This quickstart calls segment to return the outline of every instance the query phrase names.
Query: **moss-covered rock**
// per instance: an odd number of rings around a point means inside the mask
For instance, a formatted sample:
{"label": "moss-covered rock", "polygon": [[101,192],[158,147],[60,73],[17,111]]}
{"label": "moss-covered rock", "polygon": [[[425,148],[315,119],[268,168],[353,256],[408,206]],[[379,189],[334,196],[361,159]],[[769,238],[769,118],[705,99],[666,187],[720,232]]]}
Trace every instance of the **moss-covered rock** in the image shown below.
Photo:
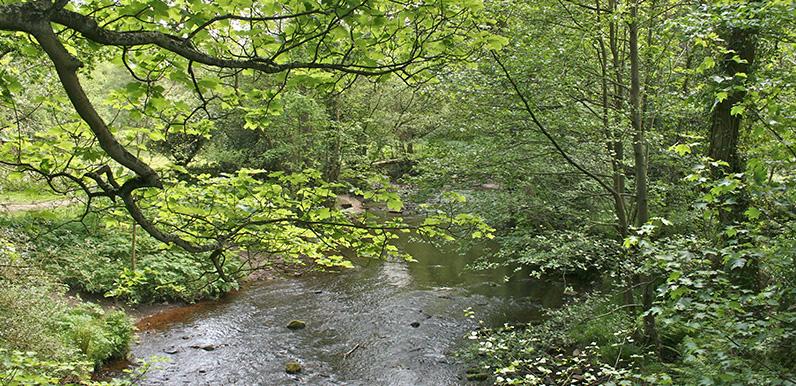
{"label": "moss-covered rock", "polygon": [[288,323],[287,328],[292,330],[296,330],[305,328],[306,324],[304,321],[294,320],[292,320]]}
{"label": "moss-covered rock", "polygon": [[302,366],[300,363],[296,361],[297,362],[290,362],[285,365],[285,369],[286,373],[291,374],[296,374],[302,371]]}

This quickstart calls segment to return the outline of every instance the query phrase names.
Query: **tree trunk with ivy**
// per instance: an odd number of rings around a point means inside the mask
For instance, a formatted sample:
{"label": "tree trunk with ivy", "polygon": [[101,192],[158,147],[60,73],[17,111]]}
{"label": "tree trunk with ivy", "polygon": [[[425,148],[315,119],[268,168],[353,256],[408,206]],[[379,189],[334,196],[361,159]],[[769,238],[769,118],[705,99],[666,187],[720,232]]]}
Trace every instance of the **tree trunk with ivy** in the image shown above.
{"label": "tree trunk with ivy", "polygon": [[[719,92],[718,100],[710,114],[710,131],[708,155],[713,160],[726,162],[726,165],[717,167],[713,170],[715,178],[733,178],[733,175],[745,172],[746,166],[738,148],[744,116],[743,101],[747,93],[744,83],[754,70],[754,65],[757,48],[757,29],[732,26],[725,32],[723,38],[726,43],[726,52],[718,66],[719,75],[725,79],[721,85],[724,89]],[[730,276],[733,283],[750,290],[758,290],[760,286],[758,262],[756,257],[748,255],[744,267],[730,270]],[[745,192],[741,191],[736,194],[732,203],[719,209],[719,221],[722,226],[733,226],[745,221],[744,214],[749,204]],[[748,240],[739,240],[739,245]],[[721,260],[715,264],[723,264]]]}

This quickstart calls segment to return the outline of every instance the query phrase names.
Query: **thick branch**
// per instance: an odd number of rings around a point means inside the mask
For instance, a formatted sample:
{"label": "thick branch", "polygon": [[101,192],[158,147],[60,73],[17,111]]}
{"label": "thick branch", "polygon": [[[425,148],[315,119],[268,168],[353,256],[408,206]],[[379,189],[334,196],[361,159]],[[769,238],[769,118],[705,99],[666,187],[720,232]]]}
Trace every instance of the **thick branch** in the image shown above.
{"label": "thick branch", "polygon": [[[174,53],[186,59],[214,67],[233,69],[251,69],[273,74],[299,68],[308,69],[329,69],[353,74],[366,75],[381,75],[405,68],[411,62],[404,62],[375,66],[349,65],[337,63],[293,62],[295,63],[277,64],[271,59],[256,57],[243,60],[228,59],[216,56],[210,55],[195,48],[194,44],[188,38],[182,38],[155,31],[113,31],[100,27],[95,19],[72,11],[61,10],[52,15],[52,21],[65,26],[80,33],[87,39],[104,45],[126,47],[154,45]],[[297,18],[303,14],[290,15]]]}
{"label": "thick branch", "polygon": [[161,185],[157,175],[151,167],[126,150],[114,137],[106,124],[96,111],[86,94],[78,78],[77,71],[83,64],[71,56],[52,30],[48,21],[42,21],[29,27],[29,31],[38,41],[53,63],[60,80],[66,92],[76,111],[89,126],[96,137],[102,149],[113,159],[134,172],[141,178],[146,179],[150,187],[160,187]]}
{"label": "thick branch", "polygon": [[122,198],[126,208],[136,222],[155,238],[163,242],[175,244],[190,252],[199,252],[219,249],[219,244],[196,245],[175,235],[165,234],[146,218],[136,203],[132,193],[137,189],[147,187],[161,188],[162,184],[157,174],[151,167],[129,152],[115,139],[107,125],[94,108],[81,85],[76,71],[83,65],[70,55],[53,31],[47,18],[49,12],[59,12],[43,5],[48,4],[52,7],[51,3],[39,1],[34,3],[12,4],[19,6],[28,5],[27,14],[17,14],[23,18],[19,24],[7,23],[8,15],[19,10],[8,6],[0,6],[0,28],[14,27],[27,32],[34,36],[52,61],[64,89],[77,112],[88,125],[96,137],[102,149],[114,160],[137,174],[128,180],[120,186],[111,181],[103,187],[109,197],[117,196]]}

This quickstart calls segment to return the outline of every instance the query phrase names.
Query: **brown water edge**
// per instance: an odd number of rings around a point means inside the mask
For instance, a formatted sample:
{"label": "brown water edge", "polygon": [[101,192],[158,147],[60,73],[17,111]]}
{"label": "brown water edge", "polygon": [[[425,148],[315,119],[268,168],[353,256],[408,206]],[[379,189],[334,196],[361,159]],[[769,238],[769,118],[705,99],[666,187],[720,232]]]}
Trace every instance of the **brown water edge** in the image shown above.
{"label": "brown water edge", "polygon": [[[123,309],[129,318],[133,320],[138,335],[147,334],[154,330],[164,330],[170,325],[181,322],[193,313],[211,309],[216,306],[218,300],[208,300],[190,304],[182,302],[168,302],[133,306],[116,304],[113,300],[96,302],[107,310]],[[135,359],[130,357],[104,364],[101,370],[96,371],[92,378],[96,381],[105,381],[124,376],[126,369],[132,369],[140,365]]]}
{"label": "brown water edge", "polygon": [[[169,326],[176,323],[182,322],[189,316],[195,313],[212,309],[224,303],[224,298],[217,300],[211,300],[203,301],[192,304],[180,304],[161,306],[164,308],[153,310],[147,315],[137,319],[135,325],[139,334],[143,333],[147,333],[151,330],[165,330]],[[226,294],[223,298],[231,296]]]}
{"label": "brown water edge", "polygon": [[[138,340],[141,335],[149,334],[155,331],[165,331],[172,325],[186,321],[189,317],[195,314],[212,310],[229,302],[241,293],[243,289],[253,281],[273,279],[273,271],[266,274],[251,275],[249,279],[241,284],[241,288],[237,290],[231,290],[215,299],[210,299],[189,303],[181,301],[129,305],[117,299],[103,297],[92,294],[82,294],[72,293],[67,295],[75,301],[87,301],[95,303],[107,311],[123,310],[133,322]],[[92,379],[96,381],[109,381],[114,378],[125,376],[125,370],[131,370],[141,365],[135,358],[129,357],[107,363],[93,375]]]}
{"label": "brown water edge", "polygon": [[[123,310],[133,322],[135,327],[137,336],[133,344],[144,335],[168,330],[171,326],[185,322],[194,315],[214,310],[231,302],[243,292],[253,283],[272,280],[276,277],[297,277],[308,271],[314,271],[311,261],[304,261],[304,266],[283,264],[277,268],[264,265],[257,269],[250,272],[237,290],[231,290],[214,299],[201,300],[194,303],[189,303],[181,301],[130,305],[113,298],[107,298],[92,294],[81,294],[73,293],[68,296],[76,301],[89,301],[97,304],[107,311]],[[123,377],[141,365],[137,358],[130,357],[107,363],[93,375],[92,379],[96,381],[110,381],[115,378]]]}
{"label": "brown water edge", "polygon": [[229,303],[246,291],[253,283],[273,280],[277,278],[293,278],[310,275],[320,275],[327,274],[340,270],[333,268],[325,268],[330,272],[321,272],[315,262],[305,257],[301,263],[283,264],[272,261],[266,263],[254,261],[260,267],[251,271],[241,283],[237,290],[231,290],[214,299],[204,300],[191,304],[183,302],[170,303],[166,302],[162,303],[139,305],[135,307],[124,307],[126,313],[132,319],[139,334],[146,334],[154,330],[163,331],[167,329],[172,325],[186,322],[192,315],[213,310]]}

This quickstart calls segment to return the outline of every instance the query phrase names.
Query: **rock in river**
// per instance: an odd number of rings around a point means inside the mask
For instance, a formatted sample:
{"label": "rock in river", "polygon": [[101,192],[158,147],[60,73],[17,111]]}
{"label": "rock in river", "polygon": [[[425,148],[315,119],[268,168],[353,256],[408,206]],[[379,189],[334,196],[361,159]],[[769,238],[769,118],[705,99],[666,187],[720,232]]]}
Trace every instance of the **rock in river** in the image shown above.
{"label": "rock in river", "polygon": [[302,368],[301,364],[298,362],[290,362],[285,365],[285,371],[289,374],[296,374],[300,372],[301,372]]}
{"label": "rock in river", "polygon": [[305,328],[306,324],[304,321],[294,320],[292,320],[288,323],[287,328],[289,329],[296,330]]}

